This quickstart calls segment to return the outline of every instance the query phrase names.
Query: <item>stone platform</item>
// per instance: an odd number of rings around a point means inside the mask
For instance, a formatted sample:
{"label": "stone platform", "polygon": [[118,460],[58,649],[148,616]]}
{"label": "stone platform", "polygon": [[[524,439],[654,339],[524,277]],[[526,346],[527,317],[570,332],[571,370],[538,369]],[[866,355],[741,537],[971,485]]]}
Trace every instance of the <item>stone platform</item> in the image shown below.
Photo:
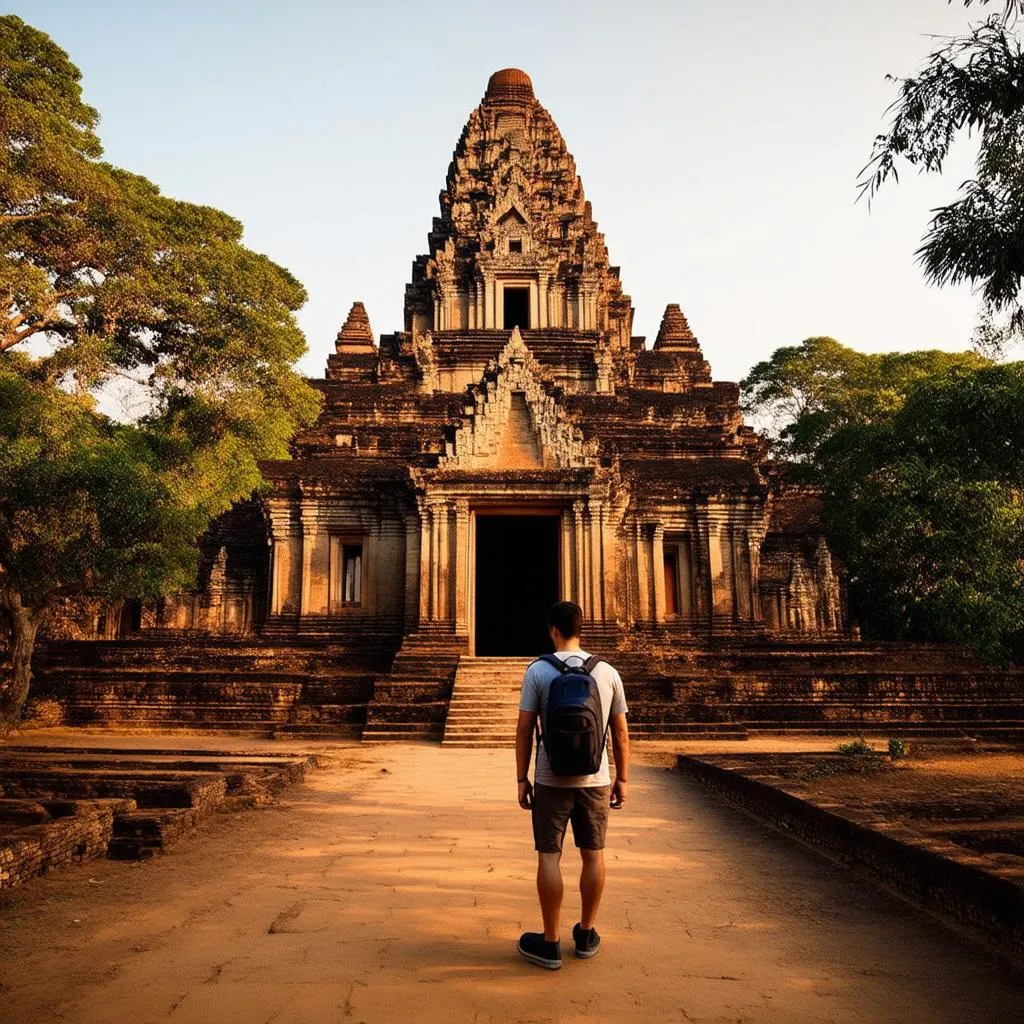
{"label": "stone platform", "polygon": [[[368,644],[362,649],[333,641],[258,637],[234,641],[194,637],[171,637],[115,642],[65,642],[44,647],[36,664],[35,708],[47,711],[46,723],[143,732],[216,730],[282,738],[287,735],[360,738],[367,742],[427,739],[454,745],[510,745],[522,675],[529,658],[470,658],[465,637],[426,630],[411,634],[396,654]],[[730,641],[674,642],[655,636],[644,639],[647,649],[617,647],[608,635],[592,647],[615,664],[624,679],[633,736],[649,739],[726,738],[789,733],[856,733],[910,737],[967,735],[1010,738],[1024,735],[1024,668],[994,669],[979,664],[966,653],[940,645]]]}
{"label": "stone platform", "polygon": [[303,778],[316,759],[302,755],[256,754],[171,750],[12,745],[0,749],[0,894],[60,866],[104,856],[121,859],[145,859],[179,841],[214,812],[246,809],[270,802],[283,788]]}

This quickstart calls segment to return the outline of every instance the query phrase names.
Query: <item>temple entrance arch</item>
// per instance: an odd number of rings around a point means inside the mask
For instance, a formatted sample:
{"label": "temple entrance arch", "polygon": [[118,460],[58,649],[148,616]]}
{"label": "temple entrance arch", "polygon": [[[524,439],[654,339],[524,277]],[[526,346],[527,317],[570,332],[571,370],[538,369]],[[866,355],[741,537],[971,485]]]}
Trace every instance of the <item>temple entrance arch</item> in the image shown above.
{"label": "temple entrance arch", "polygon": [[538,655],[552,650],[545,623],[545,611],[560,597],[560,514],[558,510],[524,510],[520,512],[479,512],[475,515],[474,572],[474,647],[476,656],[521,656]]}

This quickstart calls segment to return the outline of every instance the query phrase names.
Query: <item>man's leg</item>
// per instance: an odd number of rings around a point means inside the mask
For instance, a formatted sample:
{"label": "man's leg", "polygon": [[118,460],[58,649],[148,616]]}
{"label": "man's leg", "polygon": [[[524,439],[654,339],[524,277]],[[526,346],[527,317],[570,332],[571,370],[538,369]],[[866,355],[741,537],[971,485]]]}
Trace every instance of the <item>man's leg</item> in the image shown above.
{"label": "man's leg", "polygon": [[581,908],[581,925],[583,929],[593,928],[604,886],[606,873],[603,849],[592,850],[581,849],[582,867],[580,878]]}
{"label": "man's leg", "polygon": [[563,884],[560,866],[560,853],[539,852],[538,857],[537,880],[537,889],[542,912],[544,927],[544,936],[547,941],[559,941],[560,910],[563,896]]}

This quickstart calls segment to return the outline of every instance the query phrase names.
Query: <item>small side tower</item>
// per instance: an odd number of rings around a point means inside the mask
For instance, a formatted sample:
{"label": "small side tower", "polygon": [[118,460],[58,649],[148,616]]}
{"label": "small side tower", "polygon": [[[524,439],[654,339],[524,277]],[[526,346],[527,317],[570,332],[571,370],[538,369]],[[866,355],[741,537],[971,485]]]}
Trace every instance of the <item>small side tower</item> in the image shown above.
{"label": "small side tower", "polygon": [[376,375],[377,350],[371,325],[363,303],[355,300],[352,305],[346,320],[336,336],[334,353],[328,357],[326,378],[336,380],[374,380]]}

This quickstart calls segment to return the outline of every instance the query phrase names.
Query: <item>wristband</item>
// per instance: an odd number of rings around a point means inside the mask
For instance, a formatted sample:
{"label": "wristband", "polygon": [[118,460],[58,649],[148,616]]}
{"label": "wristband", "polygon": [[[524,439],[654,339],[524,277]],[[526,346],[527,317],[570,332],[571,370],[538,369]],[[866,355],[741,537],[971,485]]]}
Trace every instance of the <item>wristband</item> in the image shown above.
{"label": "wristband", "polygon": [[522,779],[517,779],[517,783],[521,784],[526,783],[529,781],[528,775],[527,777],[521,778]]}
{"label": "wristband", "polygon": [[622,782],[628,784],[628,779],[617,777],[615,782]]}

